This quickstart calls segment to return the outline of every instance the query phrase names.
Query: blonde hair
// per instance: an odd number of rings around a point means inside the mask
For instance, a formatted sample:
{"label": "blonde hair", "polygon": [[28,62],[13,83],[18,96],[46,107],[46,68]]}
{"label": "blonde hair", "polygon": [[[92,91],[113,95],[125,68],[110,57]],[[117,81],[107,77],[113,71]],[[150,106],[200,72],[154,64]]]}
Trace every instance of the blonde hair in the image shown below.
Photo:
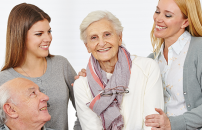
{"label": "blonde hair", "polygon": [[[180,9],[183,14],[185,19],[188,18],[189,26],[185,28],[192,36],[198,37],[202,36],[202,12],[201,7],[200,0],[174,0]],[[154,35],[154,31],[155,25],[154,23],[152,30],[150,34],[152,46],[153,48],[154,55],[157,54],[160,49],[161,45],[163,44],[164,40],[163,38],[156,38]]]}

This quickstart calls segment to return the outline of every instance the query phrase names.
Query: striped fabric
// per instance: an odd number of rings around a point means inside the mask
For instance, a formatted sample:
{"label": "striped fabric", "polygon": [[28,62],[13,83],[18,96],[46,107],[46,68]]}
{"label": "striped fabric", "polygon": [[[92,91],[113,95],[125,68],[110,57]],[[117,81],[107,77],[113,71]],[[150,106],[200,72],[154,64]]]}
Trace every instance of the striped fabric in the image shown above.
{"label": "striped fabric", "polygon": [[[130,71],[132,63],[129,52],[122,46],[119,47],[118,56],[118,60],[115,66],[113,74],[111,78],[107,80],[106,73],[106,72],[100,68],[100,65],[98,61],[91,54],[87,68],[87,77],[88,81],[92,94],[94,98],[91,102],[87,104],[91,110],[95,112],[97,115],[101,117],[102,121],[103,128],[107,130],[121,130],[124,125],[122,116],[120,113],[120,105],[122,101],[123,94],[119,94],[122,93],[126,89],[129,83],[130,75]],[[101,95],[105,93],[105,96]]]}

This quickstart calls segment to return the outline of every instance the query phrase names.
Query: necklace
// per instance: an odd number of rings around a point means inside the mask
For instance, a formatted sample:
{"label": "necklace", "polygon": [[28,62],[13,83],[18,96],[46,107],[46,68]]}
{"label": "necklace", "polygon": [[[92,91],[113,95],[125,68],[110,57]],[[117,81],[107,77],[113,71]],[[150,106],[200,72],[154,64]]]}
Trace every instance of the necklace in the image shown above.
{"label": "necklace", "polygon": [[[27,76],[31,78],[31,75],[30,77],[22,67],[21,65],[20,67]],[[43,73],[44,75],[45,71],[45,60],[43,59],[44,64]]]}

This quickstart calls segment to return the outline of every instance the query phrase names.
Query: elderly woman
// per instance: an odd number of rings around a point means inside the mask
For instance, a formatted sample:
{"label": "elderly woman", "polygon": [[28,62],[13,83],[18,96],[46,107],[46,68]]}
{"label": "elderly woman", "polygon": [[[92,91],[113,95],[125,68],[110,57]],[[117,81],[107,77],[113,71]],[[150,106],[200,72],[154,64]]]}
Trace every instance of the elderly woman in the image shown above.
{"label": "elderly woman", "polygon": [[75,81],[74,86],[75,101],[79,119],[83,130],[104,130],[102,129],[111,130],[139,130],[141,129],[148,130],[152,127],[146,127],[144,124],[145,117],[150,114],[155,113],[155,108],[159,108],[163,109],[163,93],[160,72],[159,68],[156,62],[151,59],[136,56],[131,58],[129,53],[122,45],[122,32],[123,28],[119,20],[114,15],[109,12],[101,11],[90,12],[80,25],[81,39],[83,40],[88,51],[91,55],[87,68],[87,77],[81,77]]}

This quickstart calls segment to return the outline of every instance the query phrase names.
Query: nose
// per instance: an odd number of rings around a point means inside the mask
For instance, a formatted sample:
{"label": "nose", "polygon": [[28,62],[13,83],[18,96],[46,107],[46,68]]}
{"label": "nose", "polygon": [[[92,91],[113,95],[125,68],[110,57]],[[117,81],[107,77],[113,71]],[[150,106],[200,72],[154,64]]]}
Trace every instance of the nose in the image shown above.
{"label": "nose", "polygon": [[106,43],[104,39],[102,38],[100,38],[98,42],[100,43],[98,43],[100,47],[104,47]]}
{"label": "nose", "polygon": [[45,101],[46,103],[49,99],[49,97],[45,94],[41,92],[40,91],[41,95],[40,101],[43,102]]}
{"label": "nose", "polygon": [[47,43],[50,43],[52,41],[52,37],[51,33],[48,33],[44,35],[44,40],[43,41]]}
{"label": "nose", "polygon": [[162,14],[154,14],[153,18],[155,22],[163,22],[163,18]]}

